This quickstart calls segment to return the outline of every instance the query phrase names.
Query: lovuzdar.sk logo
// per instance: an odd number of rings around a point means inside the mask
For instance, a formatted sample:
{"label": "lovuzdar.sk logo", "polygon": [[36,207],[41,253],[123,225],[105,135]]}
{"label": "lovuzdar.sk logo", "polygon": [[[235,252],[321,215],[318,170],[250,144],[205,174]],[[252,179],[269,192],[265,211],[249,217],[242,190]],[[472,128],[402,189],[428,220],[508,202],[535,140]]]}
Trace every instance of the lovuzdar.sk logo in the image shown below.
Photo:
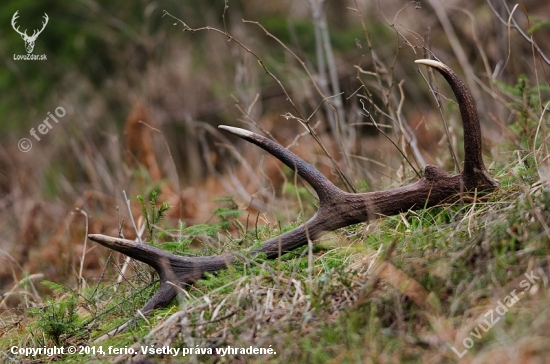
{"label": "lovuzdar.sk logo", "polygon": [[32,54],[35,44],[37,38],[42,32],[48,23],[49,19],[47,14],[45,12],[43,18],[42,27],[40,30],[34,29],[33,34],[29,36],[26,28],[24,32],[19,31],[19,26],[16,26],[16,21],[19,16],[17,10],[13,16],[11,22],[13,29],[19,34],[20,34],[24,42],[27,55],[18,55],[14,54],[14,60],[47,60],[47,56],[45,54],[41,55],[36,55]]}

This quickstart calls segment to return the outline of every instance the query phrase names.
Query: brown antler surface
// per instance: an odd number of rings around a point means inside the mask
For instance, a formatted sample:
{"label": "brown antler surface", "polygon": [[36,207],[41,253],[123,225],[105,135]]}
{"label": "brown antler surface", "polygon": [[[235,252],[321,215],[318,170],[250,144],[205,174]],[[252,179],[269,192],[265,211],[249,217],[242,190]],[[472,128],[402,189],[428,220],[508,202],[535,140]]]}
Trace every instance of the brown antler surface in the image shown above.
{"label": "brown antler surface", "polygon": [[[456,175],[452,175],[433,165],[427,165],[421,179],[410,185],[383,191],[355,194],[342,191],[309,164],[284,147],[262,136],[243,129],[226,126],[218,127],[259,146],[280,160],[310,184],[317,194],[320,202],[319,210],[310,220],[293,230],[266,241],[258,248],[252,251],[252,255],[265,253],[268,259],[273,259],[319,238],[324,234],[349,225],[403,212],[455,201],[468,194],[492,191],[498,184],[488,175],[482,159],[481,131],[477,114],[472,97],[463,83],[450,68],[439,62],[428,60],[417,60],[416,63],[423,64],[437,69],[445,78],[450,85],[458,101],[463,124],[464,133],[465,159],[463,173]],[[177,294],[177,286],[183,286],[192,284],[206,273],[214,273],[235,262],[237,255],[232,253],[206,257],[181,257],[142,243],[95,234],[90,234],[89,238],[107,247],[150,265],[157,271],[160,277],[160,286],[155,294],[142,309],[142,313],[148,313],[154,309],[166,306]]]}

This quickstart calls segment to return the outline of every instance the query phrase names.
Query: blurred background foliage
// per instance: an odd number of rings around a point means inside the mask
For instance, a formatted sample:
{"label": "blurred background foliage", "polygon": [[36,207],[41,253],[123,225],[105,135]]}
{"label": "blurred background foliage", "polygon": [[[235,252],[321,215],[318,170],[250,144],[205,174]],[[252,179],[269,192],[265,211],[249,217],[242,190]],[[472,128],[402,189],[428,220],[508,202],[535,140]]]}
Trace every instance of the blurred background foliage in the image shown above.
{"label": "blurred background foliage", "polygon": [[[0,20],[2,24],[0,50],[4,56],[4,66],[0,71],[0,87],[3,91],[0,108],[3,121],[0,125],[0,131],[4,134],[24,129],[37,123],[43,113],[57,106],[60,94],[72,91],[78,93],[80,86],[77,82],[85,81],[93,91],[102,93],[113,120],[100,121],[101,126],[113,124],[121,128],[128,113],[128,95],[118,93],[113,83],[122,78],[135,93],[139,92],[143,75],[149,68],[162,66],[170,49],[176,48],[191,53],[192,59],[188,72],[198,74],[209,70],[217,72],[224,71],[210,69],[212,65],[210,58],[215,57],[228,66],[227,73],[232,74],[235,60],[223,48],[214,53],[206,42],[208,35],[200,34],[191,37],[180,33],[182,27],[171,27],[173,20],[161,17],[163,10],[185,19],[196,26],[208,25],[222,29],[223,1],[167,1],[157,2],[77,1],[73,2],[53,1],[6,1],[0,10]],[[271,7],[231,2],[228,17],[235,21],[242,17],[258,21],[283,42],[290,45],[294,43],[299,47],[300,53],[315,62],[315,39],[312,20],[305,18],[293,18],[282,5],[274,13],[265,8]],[[11,19],[15,11],[19,11],[18,25],[30,35],[33,29],[39,29],[45,13],[49,16],[49,22],[44,32],[39,35],[33,54],[46,54],[49,60],[40,62],[13,61],[12,54],[25,54],[22,39],[10,26]],[[352,26],[340,21],[331,29],[332,45],[339,52],[350,52],[356,48],[356,40],[362,37],[361,25],[357,23]],[[270,48],[276,46],[276,42],[265,37],[259,31],[249,36],[268,43],[260,46]],[[225,90],[227,85],[218,85],[220,91],[210,90],[213,97],[227,97],[231,90]],[[276,64],[284,63],[284,54],[280,51],[269,61]],[[378,27],[388,36],[390,32],[387,27]],[[158,84],[171,81],[159,77]],[[172,93],[185,92],[175,88]]]}

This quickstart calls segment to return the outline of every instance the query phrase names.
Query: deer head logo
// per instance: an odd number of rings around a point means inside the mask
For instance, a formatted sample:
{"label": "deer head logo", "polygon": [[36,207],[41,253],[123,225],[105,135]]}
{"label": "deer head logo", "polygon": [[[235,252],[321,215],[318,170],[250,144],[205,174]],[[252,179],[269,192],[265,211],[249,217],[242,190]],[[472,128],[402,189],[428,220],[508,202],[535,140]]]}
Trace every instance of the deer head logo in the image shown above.
{"label": "deer head logo", "polygon": [[38,30],[34,30],[31,36],[26,35],[27,29],[23,32],[19,31],[19,27],[16,28],[16,20],[19,16],[18,15],[18,11],[12,16],[11,25],[15,31],[20,34],[25,43],[25,47],[28,54],[32,53],[34,48],[35,42],[39,34],[43,31],[47,24],[49,19],[45,12],[44,16],[45,21],[42,24],[42,29]]}

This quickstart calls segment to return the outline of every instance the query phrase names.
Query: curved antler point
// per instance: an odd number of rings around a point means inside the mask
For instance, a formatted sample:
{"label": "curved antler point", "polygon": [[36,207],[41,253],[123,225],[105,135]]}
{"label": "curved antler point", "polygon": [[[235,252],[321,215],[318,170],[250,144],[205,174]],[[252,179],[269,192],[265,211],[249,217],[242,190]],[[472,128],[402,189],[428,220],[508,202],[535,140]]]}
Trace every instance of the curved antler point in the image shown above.
{"label": "curved antler point", "polygon": [[221,129],[225,130],[231,133],[241,137],[250,137],[254,134],[253,133],[247,130],[240,128],[223,125],[219,125],[218,128]]}
{"label": "curved antler point", "polygon": [[447,67],[444,63],[437,61],[429,59],[417,59],[419,60],[415,60],[415,63],[424,65],[436,68],[445,68]]}

